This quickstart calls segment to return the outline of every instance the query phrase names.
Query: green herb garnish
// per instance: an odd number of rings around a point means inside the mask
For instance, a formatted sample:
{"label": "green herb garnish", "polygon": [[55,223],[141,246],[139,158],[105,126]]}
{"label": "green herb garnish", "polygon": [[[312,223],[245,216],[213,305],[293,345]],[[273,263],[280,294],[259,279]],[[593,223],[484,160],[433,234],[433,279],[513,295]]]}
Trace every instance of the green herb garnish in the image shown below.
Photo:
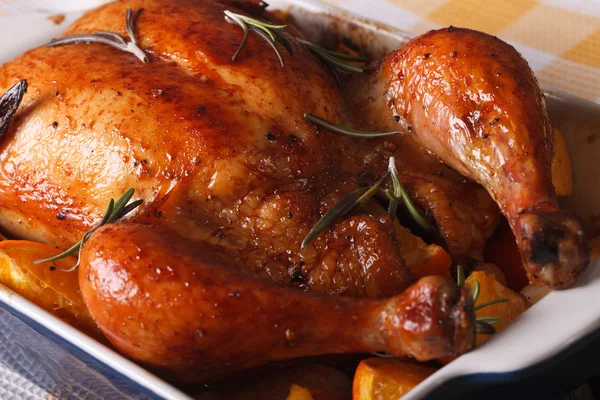
{"label": "green herb garnish", "polygon": [[357,73],[361,73],[366,70],[362,67],[351,62],[368,63],[369,59],[361,57],[352,56],[347,54],[340,53],[324,48],[313,43],[302,39],[296,39],[301,44],[320,60],[329,66],[343,71]]}
{"label": "green herb garnish", "polygon": [[[388,170],[383,177],[370,187],[362,187],[352,192],[346,196],[329,210],[313,227],[306,236],[301,245],[302,250],[320,233],[333,223],[334,220],[345,216],[357,207],[363,205],[370,199],[377,194],[384,182],[391,176],[391,183],[394,188],[392,192],[384,191],[390,199],[390,209],[397,210],[398,200],[402,199],[416,221],[419,219],[424,221],[424,217],[420,214],[402,187],[397,186],[399,180],[394,158],[390,156]],[[394,183],[394,173],[398,181]],[[391,206],[392,201],[396,202],[395,206]],[[390,217],[396,218],[395,214]],[[395,193],[399,193],[396,197]],[[412,205],[409,208],[408,204]]]}
{"label": "green herb garnish", "polygon": [[103,217],[98,224],[84,234],[83,238],[69,249],[55,256],[45,259],[35,261],[34,264],[38,264],[55,261],[66,257],[73,254],[78,253],[78,260],[74,267],[66,271],[71,272],[78,269],[80,262],[80,251],[84,244],[95,231],[102,226],[120,220],[144,202],[141,200],[137,200],[131,203],[129,203],[134,193],[134,189],[130,188],[116,201],[111,198]]}
{"label": "green herb garnish", "polygon": [[343,217],[359,206],[364,204],[376,194],[384,180],[388,177],[389,173],[386,173],[386,175],[369,188],[366,187],[360,188],[350,193],[329,210],[313,227],[306,236],[301,245],[301,249],[304,249],[315,237],[329,226],[335,219]]}
{"label": "green herb garnish", "polygon": [[388,170],[391,176],[392,189],[387,189],[385,192],[390,200],[388,208],[388,212],[391,218],[395,218],[397,212],[397,208],[400,201],[403,201],[407,209],[413,218],[423,229],[428,230],[431,228],[429,223],[427,221],[420,213],[415,206],[400,180],[398,172],[396,168],[394,157],[390,157],[389,162]]}
{"label": "green herb garnish", "polygon": [[[481,334],[494,334],[496,331],[492,324],[500,323],[500,318],[495,316],[476,317],[476,333]],[[476,311],[495,304],[508,302],[508,298],[501,298],[499,299],[494,299],[483,303],[475,307],[475,311]],[[462,287],[465,283],[465,276],[464,271],[461,265],[457,265],[457,285]],[[480,285],[478,281],[475,281],[473,291],[473,303],[476,303],[479,297],[480,291]]]}
{"label": "green herb garnish", "polygon": [[282,54],[277,45],[279,42],[292,56],[293,52],[290,42],[278,31],[285,28],[288,25],[281,25],[273,24],[226,10],[224,11],[226,21],[232,24],[238,24],[243,30],[244,36],[240,45],[232,57],[232,61],[234,61],[244,48],[246,45],[249,37],[249,33],[253,32],[258,35],[270,45],[278,56],[282,68],[285,68],[285,62]]}
{"label": "green herb garnish", "polygon": [[333,123],[322,118],[318,117],[313,114],[309,113],[305,113],[303,117],[310,122],[315,125],[323,128],[329,131],[339,135],[354,138],[358,138],[367,139],[376,138],[394,135],[402,135],[403,133],[399,131],[383,132],[369,132],[356,130],[344,127],[340,125]]}
{"label": "green herb garnish", "polygon": [[140,12],[144,9],[138,9],[134,14],[129,7],[126,13],[126,28],[129,38],[128,42],[120,35],[113,32],[103,31],[99,31],[92,34],[77,34],[54,39],[46,47],[53,47],[65,45],[98,43],[107,45],[125,52],[128,52],[134,55],[144,63],[149,62],[148,58],[143,50],[138,46],[135,34],[135,25]]}

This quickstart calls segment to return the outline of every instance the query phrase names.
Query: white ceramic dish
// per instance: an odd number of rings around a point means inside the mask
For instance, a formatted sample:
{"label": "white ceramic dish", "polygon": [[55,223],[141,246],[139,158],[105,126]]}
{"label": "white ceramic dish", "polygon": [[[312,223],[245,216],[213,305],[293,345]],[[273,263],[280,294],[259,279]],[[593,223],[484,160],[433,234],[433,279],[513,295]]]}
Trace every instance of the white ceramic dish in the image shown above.
{"label": "white ceramic dish", "polygon": [[[525,313],[506,329],[475,350],[461,357],[437,372],[414,389],[405,399],[421,398],[455,377],[477,374],[506,374],[525,369],[556,355],[587,335],[600,329],[600,268],[594,262],[573,289],[551,293]],[[600,152],[600,141],[589,144],[587,138],[600,132],[600,106],[556,90],[544,88],[547,94],[549,112],[554,126],[558,127],[564,134],[573,159],[575,176],[573,197],[562,200],[588,218],[600,212],[600,175],[594,172],[597,156]],[[168,399],[190,399],[187,395],[128,360],[0,285],[0,302],[9,308],[27,317],[28,323],[44,327],[54,332],[63,339],[158,396]],[[401,30],[367,21],[315,1],[305,0],[270,0],[271,7],[289,10],[295,17],[299,25],[315,40],[326,30],[334,31],[351,38],[357,44],[367,46],[373,55],[381,55],[407,41],[410,36]],[[0,62],[5,62],[28,49],[44,43],[58,34],[82,13],[78,11],[66,14],[66,19],[60,26],[51,22],[44,13],[24,14],[0,19]],[[91,7],[99,4],[97,0],[87,2],[64,0],[64,10],[73,10],[73,4],[82,9],[85,2]],[[53,8],[54,14],[62,8]]]}

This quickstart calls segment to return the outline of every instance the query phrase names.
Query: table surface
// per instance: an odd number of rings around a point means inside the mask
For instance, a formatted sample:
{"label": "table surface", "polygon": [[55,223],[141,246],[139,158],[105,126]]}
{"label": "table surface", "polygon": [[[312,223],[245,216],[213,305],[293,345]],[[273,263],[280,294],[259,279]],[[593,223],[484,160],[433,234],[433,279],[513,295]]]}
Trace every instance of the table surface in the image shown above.
{"label": "table surface", "polygon": [[[540,82],[600,103],[600,0],[368,0],[324,0],[325,2],[352,12],[402,29],[415,35],[440,27],[451,25],[476,29],[498,36],[514,45],[529,62]],[[45,388],[52,386],[52,376],[37,364],[35,355],[42,343],[45,351],[57,351],[57,363],[52,368],[59,368],[64,364],[81,373],[80,380],[74,380],[64,393],[65,398],[96,398],[99,392],[86,390],[85,379],[98,378],[97,374],[86,372],[76,359],[64,354],[49,341],[44,342],[43,338],[6,312],[0,311],[0,331],[2,338],[0,349],[0,399],[46,399],[51,398]],[[103,0],[62,0],[58,1],[46,0],[0,0],[0,19],[31,12],[60,13],[102,4]],[[100,378],[100,382],[107,385],[102,388],[116,395],[120,392],[109,383]]]}

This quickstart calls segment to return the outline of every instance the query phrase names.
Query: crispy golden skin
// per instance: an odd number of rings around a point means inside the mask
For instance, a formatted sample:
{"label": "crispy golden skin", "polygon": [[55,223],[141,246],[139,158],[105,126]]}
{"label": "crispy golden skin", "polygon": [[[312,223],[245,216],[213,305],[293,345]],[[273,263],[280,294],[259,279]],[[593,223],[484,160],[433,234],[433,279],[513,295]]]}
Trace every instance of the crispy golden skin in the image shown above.
{"label": "crispy golden skin", "polygon": [[238,271],[236,267],[228,264],[219,248],[171,236],[171,240],[165,240],[171,233],[164,227],[127,222],[103,227],[91,238],[84,250],[79,279],[84,299],[96,321],[116,348],[173,380],[192,382],[216,380],[229,373],[269,362],[314,355],[384,351],[397,356],[407,355],[424,361],[449,354],[459,354],[472,348],[474,341],[474,311],[470,292],[457,286],[449,279],[435,276],[422,278],[398,296],[384,299],[350,299],[286,287]]}
{"label": "crispy golden skin", "polygon": [[553,135],[548,118],[543,95],[527,63],[513,47],[495,37],[471,30],[450,27],[423,35],[389,56],[382,67],[383,80],[387,83],[386,98],[390,107],[408,131],[412,132],[417,140],[455,170],[483,185],[498,204],[509,222],[517,239],[529,279],[536,284],[556,288],[569,288],[589,261],[589,239],[581,220],[575,213],[559,210],[551,175],[551,159],[553,151]]}

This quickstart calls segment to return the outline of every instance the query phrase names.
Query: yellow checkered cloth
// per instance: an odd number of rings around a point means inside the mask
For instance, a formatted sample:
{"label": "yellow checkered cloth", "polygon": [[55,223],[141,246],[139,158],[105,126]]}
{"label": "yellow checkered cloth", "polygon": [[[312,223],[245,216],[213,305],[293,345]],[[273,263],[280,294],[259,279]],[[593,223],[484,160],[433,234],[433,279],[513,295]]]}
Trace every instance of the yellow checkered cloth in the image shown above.
{"label": "yellow checkered cloth", "polygon": [[593,101],[600,102],[600,0],[324,0],[328,3],[360,15],[383,22],[417,35],[432,29],[450,25],[475,29],[495,35],[514,45],[529,62],[540,82],[552,86]]}
{"label": "yellow checkered cloth", "polygon": [[[600,102],[600,0],[321,0],[327,3],[343,8],[358,15],[380,21],[417,35],[436,28],[450,25],[472,28],[496,35],[514,45],[527,59],[541,82],[593,101]],[[39,12],[66,12],[93,8],[109,0],[0,0],[0,15],[9,16],[22,13]]]}

